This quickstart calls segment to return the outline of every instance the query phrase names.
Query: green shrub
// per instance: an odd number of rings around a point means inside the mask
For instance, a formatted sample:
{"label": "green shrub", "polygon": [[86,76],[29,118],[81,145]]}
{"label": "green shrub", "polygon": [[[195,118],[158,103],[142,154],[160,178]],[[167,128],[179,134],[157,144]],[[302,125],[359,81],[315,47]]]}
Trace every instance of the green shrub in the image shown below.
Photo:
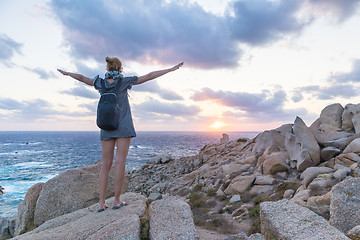
{"label": "green shrub", "polygon": [[266,231],[264,235],[266,240],[277,240],[277,239],[271,232],[267,231]]}
{"label": "green shrub", "polygon": [[302,183],[294,182],[284,182],[282,183],[277,187],[276,192],[281,194],[282,196],[283,194],[286,190],[291,189],[295,191],[297,190],[297,189],[301,184]]}
{"label": "green shrub", "polygon": [[210,188],[209,190],[208,188],[207,195],[208,196],[215,196],[217,191],[217,189],[215,188]]}
{"label": "green shrub", "polygon": [[141,228],[140,237],[141,240],[148,240],[149,238],[149,231],[150,227],[149,222],[149,209],[148,207],[144,215],[145,216],[140,217]]}
{"label": "green shrub", "polygon": [[253,222],[251,227],[247,233],[248,237],[249,236],[256,233],[261,233],[261,222],[259,218],[257,219]]}
{"label": "green shrub", "polygon": [[204,206],[205,206],[205,200],[203,199],[198,199],[194,201],[193,201],[191,205],[192,208],[198,208]]}
{"label": "green shrub", "polygon": [[225,201],[227,199],[226,195],[221,195],[223,196],[218,196],[218,200],[223,201]]}
{"label": "green shrub", "polygon": [[260,214],[260,205],[258,204],[256,205],[249,210],[248,213],[250,217],[255,218],[253,217],[258,217]]}
{"label": "green shrub", "polygon": [[257,205],[261,203],[262,202],[271,201],[271,198],[270,197],[265,195],[266,196],[260,196],[255,199],[253,200],[255,201],[253,201],[255,205]]}
{"label": "green shrub", "polygon": [[205,225],[206,221],[204,217],[205,216],[199,215],[194,215],[194,224],[197,225]]}
{"label": "green shrub", "polygon": [[198,184],[193,187],[193,191],[201,191],[203,186],[203,185],[204,184],[200,183]]}
{"label": "green shrub", "polygon": [[276,164],[272,166],[270,170],[270,173],[273,175],[279,172],[287,172],[288,170],[286,167],[280,164]]}
{"label": "green shrub", "polygon": [[217,204],[218,203],[214,200],[210,200],[206,201],[206,207],[211,208],[215,207]]}

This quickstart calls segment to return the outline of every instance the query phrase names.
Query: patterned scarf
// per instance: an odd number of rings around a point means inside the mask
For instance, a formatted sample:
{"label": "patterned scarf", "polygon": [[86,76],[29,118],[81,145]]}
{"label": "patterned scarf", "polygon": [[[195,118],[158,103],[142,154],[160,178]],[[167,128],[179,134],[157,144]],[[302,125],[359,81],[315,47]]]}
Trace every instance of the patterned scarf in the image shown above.
{"label": "patterned scarf", "polygon": [[123,75],[118,71],[108,71],[110,72],[106,72],[105,75],[105,79],[112,79],[117,80],[115,79],[123,78]]}

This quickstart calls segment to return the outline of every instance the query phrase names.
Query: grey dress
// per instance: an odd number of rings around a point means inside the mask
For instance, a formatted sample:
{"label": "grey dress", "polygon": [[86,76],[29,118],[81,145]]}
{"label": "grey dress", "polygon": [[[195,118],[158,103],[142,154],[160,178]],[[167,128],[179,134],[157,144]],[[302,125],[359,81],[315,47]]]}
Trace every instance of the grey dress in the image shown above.
{"label": "grey dress", "polygon": [[112,75],[109,77],[108,73],[104,76],[116,80],[110,84],[107,80],[102,78],[98,75],[94,77],[93,84],[96,90],[101,90],[102,86],[101,85],[101,81],[105,81],[105,85],[106,89],[115,87],[116,83],[121,80],[121,85],[116,93],[117,95],[117,100],[118,104],[121,108],[120,121],[118,129],[110,131],[101,129],[100,134],[100,138],[103,142],[103,140],[109,140],[115,138],[136,137],[136,134],[133,123],[132,118],[130,106],[129,104],[127,91],[131,89],[132,85],[137,82],[138,76],[128,77],[122,77],[121,73],[118,72],[116,76]]}

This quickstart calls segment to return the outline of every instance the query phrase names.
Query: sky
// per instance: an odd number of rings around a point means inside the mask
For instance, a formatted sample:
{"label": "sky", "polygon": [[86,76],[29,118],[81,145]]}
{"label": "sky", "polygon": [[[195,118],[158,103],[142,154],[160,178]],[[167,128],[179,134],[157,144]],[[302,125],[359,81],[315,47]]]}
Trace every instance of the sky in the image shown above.
{"label": "sky", "polygon": [[153,71],[168,68],[180,62],[186,62],[182,68],[152,81],[132,87],[129,95],[135,130],[142,131],[261,131],[273,129],[285,124],[292,123],[298,115],[309,126],[318,118],[322,109],[333,103],[339,103],[343,106],[360,103],[360,13],[360,0],[134,0],[130,1],[112,0],[50,0],[0,0],[0,70],[1,74],[0,101],[0,131],[96,131],[96,110],[99,94],[94,88],[62,75],[56,69],[80,73],[91,78],[99,74],[102,78],[106,71],[105,56],[118,57],[122,60],[125,76],[141,76]]}

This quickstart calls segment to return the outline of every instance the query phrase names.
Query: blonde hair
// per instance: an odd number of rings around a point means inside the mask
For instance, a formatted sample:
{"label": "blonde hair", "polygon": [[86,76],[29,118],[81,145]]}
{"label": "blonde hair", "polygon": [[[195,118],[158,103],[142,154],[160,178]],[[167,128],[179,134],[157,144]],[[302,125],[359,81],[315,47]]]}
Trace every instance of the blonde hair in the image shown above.
{"label": "blonde hair", "polygon": [[122,71],[122,63],[119,58],[115,57],[106,57],[105,59],[107,63],[107,71]]}

